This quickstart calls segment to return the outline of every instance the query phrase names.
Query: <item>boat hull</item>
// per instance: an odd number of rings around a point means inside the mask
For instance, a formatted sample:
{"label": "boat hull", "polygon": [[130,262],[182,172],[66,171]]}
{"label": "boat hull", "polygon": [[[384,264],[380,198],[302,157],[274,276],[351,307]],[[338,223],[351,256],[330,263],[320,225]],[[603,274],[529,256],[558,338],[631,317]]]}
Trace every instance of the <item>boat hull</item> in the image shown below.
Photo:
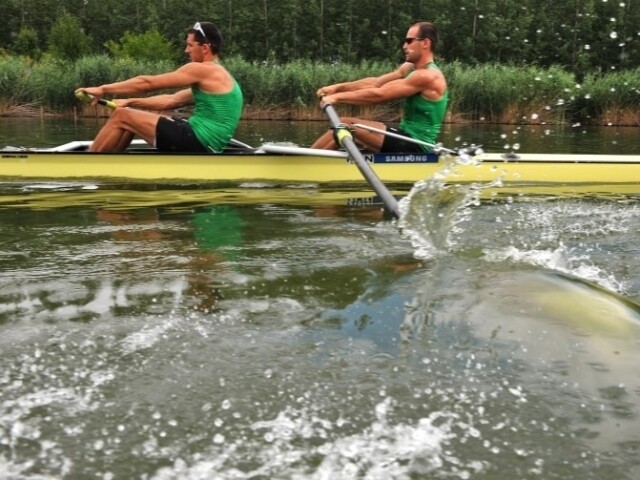
{"label": "boat hull", "polygon": [[[0,180],[59,180],[179,182],[218,183],[222,182],[353,183],[363,184],[364,180],[356,165],[347,158],[317,155],[294,155],[269,153],[233,154],[166,154],[150,152],[107,154],[80,152],[15,151],[2,153],[0,160]],[[364,156],[383,183],[412,183],[438,175],[447,183],[474,182],[580,184],[592,183],[609,184],[640,184],[640,156],[631,155],[617,156],[595,155],[520,155],[480,154],[461,162],[459,157],[428,155],[375,154]]]}

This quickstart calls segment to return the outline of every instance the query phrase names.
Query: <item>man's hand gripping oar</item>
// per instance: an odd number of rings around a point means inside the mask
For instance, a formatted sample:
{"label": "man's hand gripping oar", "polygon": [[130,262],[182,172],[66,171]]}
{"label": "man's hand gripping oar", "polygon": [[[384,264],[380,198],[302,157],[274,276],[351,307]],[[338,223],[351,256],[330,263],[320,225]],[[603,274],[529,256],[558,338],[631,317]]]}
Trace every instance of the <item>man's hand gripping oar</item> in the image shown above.
{"label": "man's hand gripping oar", "polygon": [[91,102],[93,105],[98,104],[109,108],[114,109],[118,108],[118,106],[115,102],[102,98],[98,98],[88,93],[81,89],[75,90],[75,95],[79,100],[87,102]]}

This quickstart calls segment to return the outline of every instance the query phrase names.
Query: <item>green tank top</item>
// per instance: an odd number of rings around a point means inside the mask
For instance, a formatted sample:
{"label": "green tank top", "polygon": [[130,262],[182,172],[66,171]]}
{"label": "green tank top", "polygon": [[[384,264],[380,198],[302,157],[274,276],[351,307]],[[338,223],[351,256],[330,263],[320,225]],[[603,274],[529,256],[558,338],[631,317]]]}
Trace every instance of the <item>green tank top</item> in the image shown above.
{"label": "green tank top", "polygon": [[197,87],[191,87],[195,106],[193,112],[188,121],[199,141],[210,150],[217,153],[222,151],[229,142],[235,132],[241,116],[243,105],[243,95],[238,83],[234,80],[233,88],[229,92],[221,94],[203,92]]}
{"label": "green tank top", "polygon": [[[416,140],[420,140],[428,143],[435,144],[444,119],[448,103],[448,89],[440,99],[434,101],[425,99],[418,93],[403,100],[403,117],[399,125],[400,129]],[[433,67],[438,68],[436,64],[432,62],[425,66],[425,68]],[[427,152],[431,151],[431,147],[422,146],[422,149]],[[412,70],[409,75],[416,70]]]}

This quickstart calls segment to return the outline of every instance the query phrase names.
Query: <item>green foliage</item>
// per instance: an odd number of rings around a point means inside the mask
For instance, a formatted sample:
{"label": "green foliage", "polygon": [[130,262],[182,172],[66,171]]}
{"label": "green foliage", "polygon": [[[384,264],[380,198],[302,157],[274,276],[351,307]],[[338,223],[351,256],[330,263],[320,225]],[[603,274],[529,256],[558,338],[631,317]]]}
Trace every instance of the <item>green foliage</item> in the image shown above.
{"label": "green foliage", "polygon": [[175,61],[178,56],[175,48],[158,30],[154,29],[140,34],[135,34],[127,30],[119,42],[109,41],[105,44],[108,49],[115,58],[128,58],[151,61],[155,60],[160,61]]}
{"label": "green foliage", "polygon": [[90,39],[82,30],[78,18],[71,14],[65,13],[54,24],[48,37],[49,45],[48,51],[53,57],[64,60],[75,60],[91,52]]}
{"label": "green foliage", "polygon": [[69,93],[77,83],[71,64],[67,61],[56,59],[50,56],[44,56],[41,61],[35,62],[26,57],[14,57],[0,58],[0,96],[5,104],[21,105],[25,104],[42,105],[55,109],[69,107]]}
{"label": "green foliage", "polygon": [[24,27],[20,29],[14,42],[12,50],[18,55],[27,56],[36,59],[40,58],[41,52],[38,46],[38,35],[35,29]]}
{"label": "green foliage", "polygon": [[50,56],[45,56],[42,61],[38,62],[33,66],[32,71],[31,78],[28,84],[28,92],[31,97],[38,99],[39,103],[46,106],[52,110],[58,110],[66,108],[70,105],[70,97],[78,84],[78,78],[74,68],[73,62],[69,60],[63,60]]}
{"label": "green foliage", "polygon": [[637,112],[640,108],[640,67],[633,70],[604,74],[590,73],[585,78],[584,83],[580,86],[579,91],[571,105],[571,112],[573,120],[585,123],[613,123],[620,122],[626,113]]}
{"label": "green foliage", "polygon": [[314,104],[316,100],[315,92],[320,86],[350,80],[364,76],[377,76],[387,72],[395,66],[390,62],[363,62],[358,65],[343,64],[339,63],[332,64],[320,63],[308,60],[295,60],[287,63],[269,62],[249,62],[239,57],[232,57],[224,60],[225,66],[234,76],[243,88],[246,104],[257,106],[275,105],[288,107]]}
{"label": "green foliage", "polygon": [[1,56],[0,59],[0,97],[5,102],[9,104],[21,104],[35,100],[27,94],[27,85],[29,81],[33,63],[31,60],[26,57]]}
{"label": "green foliage", "polygon": [[[471,66],[458,62],[440,62],[447,77],[451,101],[449,111],[456,117],[473,121],[525,123],[534,122],[578,122],[587,124],[612,123],[632,118],[630,113],[640,111],[640,69],[607,73],[589,73],[581,84],[564,68],[510,65],[493,63]],[[102,85],[144,74],[157,74],[173,70],[177,65],[172,61],[140,60],[127,57],[114,59],[106,55],[85,56],[75,61],[64,60],[45,54],[38,62],[23,56],[0,56],[0,103],[6,105],[32,104],[42,106],[49,110],[62,111],[78,104],[72,92],[78,87]],[[317,62],[310,60],[297,60],[285,63],[248,61],[239,56],[224,58],[224,64],[242,86],[247,107],[267,111],[272,108],[296,110],[317,109],[316,91],[320,86],[370,76],[377,76],[394,68],[396,64],[386,61],[363,61],[357,64]]]}
{"label": "green foliage", "polygon": [[[288,63],[295,60],[356,63],[366,60],[399,63],[403,57],[400,43],[409,25],[416,20],[432,20],[441,31],[438,58],[449,63],[522,65],[546,67],[559,66],[576,75],[579,81],[589,71],[633,70],[640,62],[640,10],[636,1],[570,0],[417,0],[409,3],[392,0],[316,0],[307,3],[296,0],[191,0],[98,0],[9,0],[0,3],[0,17],[4,20],[0,33],[0,48],[14,52],[14,43],[23,27],[37,33],[37,48],[48,51],[57,58],[75,59],[87,54],[106,53],[105,44],[115,54],[143,58],[176,59],[166,51],[168,41],[176,52],[182,51],[186,29],[196,21],[212,21],[220,27],[224,38],[223,55],[230,57],[240,56],[250,62]],[[68,12],[72,12],[79,24],[71,24]]]}
{"label": "green foliage", "polygon": [[470,120],[525,123],[541,118],[557,121],[562,121],[565,110],[564,105],[570,104],[570,93],[575,86],[573,75],[557,67],[546,69],[539,67],[525,67],[496,64],[483,64],[473,67],[468,67],[458,62],[443,66],[450,87],[451,101],[451,110],[463,115]]}
{"label": "green foliage", "polygon": [[105,55],[98,55],[94,56],[87,56],[83,57],[74,63],[74,74],[77,79],[76,88],[83,86],[99,86],[113,81],[113,60]]}

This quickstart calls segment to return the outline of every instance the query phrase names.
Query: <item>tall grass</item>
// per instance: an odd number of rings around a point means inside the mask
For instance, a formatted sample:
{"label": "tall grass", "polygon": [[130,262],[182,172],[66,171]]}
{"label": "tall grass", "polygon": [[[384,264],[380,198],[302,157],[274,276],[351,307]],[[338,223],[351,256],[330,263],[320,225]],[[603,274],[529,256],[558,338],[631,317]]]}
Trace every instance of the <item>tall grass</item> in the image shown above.
{"label": "tall grass", "polygon": [[[581,85],[577,84],[573,75],[557,67],[547,68],[492,64],[469,66],[454,62],[441,65],[448,81],[450,96],[448,121],[473,121],[504,123],[567,123],[640,125],[640,70],[587,75]],[[69,113],[78,105],[72,91],[81,86],[91,86],[118,81],[140,74],[155,74],[172,70],[177,66],[167,62],[149,62],[126,59],[115,60],[105,56],[86,57],[72,63],[46,57],[36,63],[24,57],[0,57],[0,114],[16,111],[10,107],[26,105],[56,113]],[[371,76],[378,76],[396,67],[389,63],[364,61],[356,65],[319,63],[306,60],[299,60],[284,64],[269,62],[248,62],[238,57],[224,58],[224,64],[240,83],[245,95],[245,114],[268,118],[323,119],[315,93],[320,86]],[[398,102],[380,107],[339,107],[343,114],[383,117],[397,116],[400,112]]]}
{"label": "tall grass", "polygon": [[574,118],[584,123],[594,123],[602,125],[640,125],[640,67],[634,70],[621,72],[613,72],[602,75],[593,73],[586,76],[572,105],[572,114]]}
{"label": "tall grass", "polygon": [[78,104],[73,93],[77,87],[92,86],[118,81],[140,74],[152,74],[170,70],[175,67],[168,62],[139,62],[131,60],[112,60],[105,56],[86,57],[74,62],[45,57],[36,63],[24,57],[0,57],[0,110],[9,110],[13,107],[23,105],[37,106],[53,112],[63,112],[71,109]]}
{"label": "tall grass", "polygon": [[563,121],[569,94],[575,86],[572,75],[558,68],[542,69],[530,66],[513,66],[490,64],[468,67],[455,62],[442,68],[448,79],[451,98],[450,111],[461,120],[501,123],[531,123],[548,122],[557,123]]}
{"label": "tall grass", "polygon": [[358,65],[316,63],[308,60],[298,60],[285,64],[262,62],[251,62],[236,57],[225,60],[225,65],[242,86],[247,107],[252,112],[261,111],[276,116],[281,115],[309,117],[319,103],[315,92],[322,86],[347,81],[367,76],[377,76],[389,71],[393,65],[376,62],[365,62]]}
{"label": "tall grass", "polygon": [[18,57],[0,56],[0,99],[6,104],[17,104],[37,101],[37,99],[31,98],[27,90],[29,82],[28,76],[33,62],[26,58]]}

